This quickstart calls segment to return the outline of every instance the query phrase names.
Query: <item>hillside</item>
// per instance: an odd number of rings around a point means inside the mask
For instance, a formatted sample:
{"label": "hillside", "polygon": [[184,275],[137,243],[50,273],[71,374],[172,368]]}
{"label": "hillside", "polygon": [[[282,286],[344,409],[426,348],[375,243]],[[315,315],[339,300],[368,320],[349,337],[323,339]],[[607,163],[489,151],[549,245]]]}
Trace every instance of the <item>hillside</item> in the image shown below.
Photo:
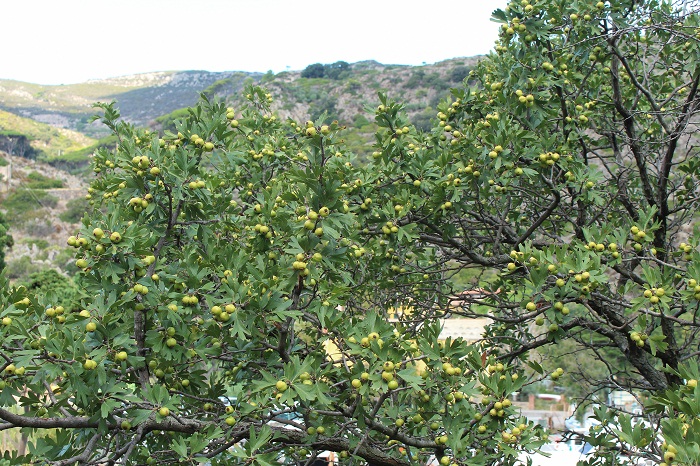
{"label": "hillside", "polygon": [[[98,138],[106,135],[106,129],[89,121],[95,113],[93,102],[115,100],[124,119],[135,124],[159,129],[172,122],[180,110],[195,104],[201,93],[225,99],[235,105],[245,84],[260,82],[269,89],[275,100],[275,109],[281,118],[291,117],[299,120],[314,119],[325,112],[330,120],[336,120],[353,125],[347,137],[352,149],[362,154],[369,150],[364,145],[372,139],[371,115],[364,108],[377,105],[377,92],[382,91],[406,102],[406,108],[413,122],[420,127],[425,127],[435,114],[435,105],[448,93],[448,89],[462,80],[478,59],[474,57],[449,60],[420,67],[385,65],[370,60],[346,65],[331,77],[303,77],[304,71],[289,71],[276,74],[268,73],[186,71],[149,73],[69,85],[47,86],[0,79],[0,110],[37,122],[78,132],[90,138]],[[54,142],[40,148],[39,159],[61,161],[54,156],[71,152]],[[26,134],[29,140],[35,140],[37,131],[28,131],[23,119],[0,127],[1,129]],[[91,146],[94,142],[86,138],[83,147]]]}
{"label": "hillside", "polygon": [[6,111],[0,110],[0,150],[29,158],[42,154],[49,158],[57,157],[63,154],[78,150],[86,146],[94,144],[95,140],[79,132],[64,128],[52,126],[30,118],[22,117]]}
{"label": "hillside", "polygon": [[[348,126],[345,136],[349,149],[362,158],[371,152],[376,128],[373,123],[374,109],[378,103],[378,91],[405,103],[405,109],[412,123],[422,129],[429,129],[431,119],[435,118],[437,104],[449,94],[449,89],[459,84],[476,64],[478,57],[449,60],[434,64],[417,67],[409,66],[383,65],[373,61],[360,62],[348,65],[346,69],[334,76],[304,77],[304,71],[293,71],[263,75],[260,81],[263,86],[267,88],[274,100],[272,108],[282,119],[291,118],[297,121],[314,120],[325,114],[326,121],[336,120]],[[205,91],[207,95],[222,98],[235,107],[242,99],[238,80],[222,79]],[[181,109],[170,114],[158,117],[149,124],[154,129],[161,130],[165,127],[172,128],[173,121],[183,113]]]}
{"label": "hillside", "polygon": [[[261,80],[263,85],[269,90],[275,101],[273,108],[283,118],[289,117],[299,120],[318,117],[323,111],[327,112],[329,120],[337,119],[342,122],[351,123],[360,115],[370,117],[365,111],[366,106],[374,107],[378,103],[377,92],[388,93],[390,97],[399,98],[406,103],[406,111],[413,117],[435,107],[441,98],[445,97],[449,90],[464,79],[477,60],[475,57],[449,60],[419,67],[411,66],[384,65],[374,61],[365,61],[348,65],[346,69],[334,76],[312,77],[304,77],[304,71],[293,71],[264,75]],[[223,80],[214,91],[214,95],[231,99],[235,101],[239,99],[238,89]],[[430,118],[435,115],[431,111]]]}
{"label": "hillside", "polygon": [[27,277],[30,273],[45,269],[53,269],[65,272],[73,271],[73,251],[66,247],[65,242],[67,237],[75,231],[78,223],[87,210],[88,205],[84,198],[87,187],[87,181],[47,164],[8,154],[0,150],[0,211],[5,214],[10,225],[9,232],[13,237],[15,244],[7,253],[8,276],[14,279]]}
{"label": "hillside", "polygon": [[94,137],[103,136],[106,132],[99,124],[90,124],[90,118],[96,112],[92,106],[94,102],[118,100],[124,118],[137,124],[144,124],[160,115],[170,112],[177,108],[194,104],[198,98],[199,93],[219,80],[226,79],[243,82],[246,78],[259,79],[260,73],[227,72],[215,73],[201,71],[184,71],[182,72],[159,72],[120,77],[103,80],[94,80],[78,84],[49,86],[8,80],[0,80],[0,109],[28,118],[57,127],[75,130]]}

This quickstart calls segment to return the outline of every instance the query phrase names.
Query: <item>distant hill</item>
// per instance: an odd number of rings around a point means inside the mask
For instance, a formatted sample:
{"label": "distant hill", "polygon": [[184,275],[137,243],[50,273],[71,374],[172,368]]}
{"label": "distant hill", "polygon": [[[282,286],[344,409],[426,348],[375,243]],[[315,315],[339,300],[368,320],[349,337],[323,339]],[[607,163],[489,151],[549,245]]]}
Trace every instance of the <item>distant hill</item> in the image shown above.
{"label": "distant hill", "polygon": [[95,140],[79,132],[59,127],[52,126],[30,118],[22,117],[6,111],[0,110],[0,150],[27,158],[34,158],[38,154],[43,154],[48,158],[53,158],[82,148],[88,145],[94,144]]}
{"label": "distant hill", "polygon": [[96,113],[92,106],[96,101],[108,102],[114,100],[118,101],[124,118],[137,124],[144,124],[160,115],[170,112],[180,107],[192,105],[196,102],[201,92],[216,82],[225,79],[241,83],[240,88],[245,79],[260,79],[261,73],[225,72],[215,73],[203,71],[185,71],[181,72],[157,72],[100,80],[92,80],[84,83],[67,85],[41,85],[0,79],[0,109],[53,126],[75,130],[93,136],[101,136],[105,134],[104,128],[90,122],[90,117]]}
{"label": "distant hill", "polygon": [[477,61],[476,57],[447,60],[436,64],[420,66],[384,65],[374,61],[365,61],[336,67],[334,63],[325,66],[333,71],[324,75],[319,64],[309,66],[307,70],[282,72],[277,74],[267,73],[186,71],[149,73],[68,85],[48,86],[0,79],[0,109],[24,119],[16,120],[18,127],[0,120],[0,130],[25,134],[29,140],[35,140],[37,132],[27,132],[27,125],[19,122],[30,120],[85,135],[83,151],[75,151],[76,147],[66,148],[52,143],[37,149],[40,160],[60,162],[61,157],[83,158],[95,143],[92,139],[106,136],[106,129],[90,120],[95,113],[93,102],[115,100],[123,118],[138,125],[161,129],[170,124],[187,107],[194,106],[202,93],[225,99],[235,105],[240,99],[241,90],[248,83],[263,83],[275,98],[274,110],[283,118],[290,117],[298,120],[315,119],[325,112],[329,120],[336,119],[351,126],[347,138],[352,150],[366,154],[374,128],[371,122],[372,116],[364,108],[377,105],[377,92],[382,91],[404,102],[414,124],[425,128],[435,115],[437,103],[448,94],[449,89],[462,81]]}

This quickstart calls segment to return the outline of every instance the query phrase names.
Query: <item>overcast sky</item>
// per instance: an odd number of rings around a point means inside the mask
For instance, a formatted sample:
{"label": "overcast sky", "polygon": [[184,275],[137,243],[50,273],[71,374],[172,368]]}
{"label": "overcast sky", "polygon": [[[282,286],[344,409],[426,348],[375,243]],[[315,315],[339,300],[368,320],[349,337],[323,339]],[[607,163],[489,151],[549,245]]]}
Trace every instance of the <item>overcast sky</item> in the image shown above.
{"label": "overcast sky", "polygon": [[147,72],[192,69],[214,71],[235,70],[264,72],[269,71],[299,70],[314,62],[330,63],[340,60],[351,62],[371,59],[386,64],[418,65],[453,58],[487,53],[493,46],[498,26],[489,20],[492,10],[505,6],[506,0],[463,0],[459,1],[419,0],[325,0],[0,0],[0,45],[0,79],[12,79],[42,84],[70,84],[88,80]]}

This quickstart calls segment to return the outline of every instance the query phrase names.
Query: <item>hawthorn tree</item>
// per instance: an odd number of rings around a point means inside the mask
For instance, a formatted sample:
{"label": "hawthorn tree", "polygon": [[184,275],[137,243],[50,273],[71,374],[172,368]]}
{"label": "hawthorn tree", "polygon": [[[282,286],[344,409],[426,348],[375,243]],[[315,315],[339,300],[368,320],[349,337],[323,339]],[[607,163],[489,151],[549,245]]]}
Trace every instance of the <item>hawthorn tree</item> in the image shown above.
{"label": "hawthorn tree", "polygon": [[[336,452],[344,464],[423,465],[432,454],[443,464],[514,464],[522,451],[532,451],[545,441],[545,433],[517,415],[509,396],[530,382],[561,377],[561,372],[537,357],[560,343],[597,355],[606,375],[581,369],[575,375],[592,387],[591,401],[600,391],[627,390],[641,400],[643,424],[621,411],[601,408],[595,413],[602,423],[587,439],[599,447],[590,465],[642,460],[695,465],[699,460],[697,312],[700,301],[700,260],[695,224],[699,168],[694,131],[698,102],[699,20],[696,2],[523,0],[493,14],[503,27],[495,50],[469,74],[478,86],[455,89],[451,100],[441,103],[434,130],[424,135],[411,127],[399,104],[381,95],[375,118],[379,128],[371,163],[359,167],[343,147],[343,133],[335,122],[281,122],[270,109],[272,97],[259,87],[246,89],[247,103],[233,108],[205,99],[177,124],[177,133],[158,135],[123,123],[113,105],[102,105],[102,119],[120,141],[115,151],[100,150],[94,157],[96,177],[87,194],[96,208],[69,243],[77,248],[79,295],[72,313],[43,296],[3,285],[0,336],[0,430],[21,427],[31,434],[29,457],[9,461],[98,464],[184,463],[237,464],[308,463],[324,451]],[[479,344],[439,339],[441,316],[476,316],[487,307],[493,320]],[[474,281],[478,295],[454,287],[466,277]]]}
{"label": "hawthorn tree", "polygon": [[[476,303],[492,306],[495,323],[486,333],[487,349],[509,365],[535,350],[545,354],[560,341],[568,339],[606,365],[605,376],[592,381],[590,367],[581,367],[575,377],[594,388],[589,398],[603,405],[610,390],[626,390],[638,398],[645,422],[634,427],[631,418],[609,408],[595,413],[605,426],[587,440],[602,447],[614,445],[613,436],[624,443],[629,455],[659,462],[697,464],[697,409],[687,402],[697,396],[697,310],[700,297],[696,228],[698,179],[696,123],[698,106],[699,57],[698,3],[645,1],[597,2],[522,1],[494,14],[502,26],[495,53],[481,62],[472,76],[481,87],[453,91],[453,100],[439,107],[440,129],[435,129],[430,158],[391,159],[385,150],[376,156],[392,171],[418,178],[431,197],[410,209],[408,221],[417,226],[421,240],[438,248],[437,256],[445,262],[444,273],[498,271],[497,279],[486,281],[490,294]],[[434,180],[427,167],[438,166],[442,176]],[[402,190],[382,188],[384,196],[398,196]],[[456,290],[449,290],[441,302],[447,302]]]}
{"label": "hawthorn tree", "polygon": [[[75,307],[57,303],[56,293],[36,294],[3,283],[0,359],[0,430],[24,428],[30,443],[26,457],[4,453],[10,464],[158,464],[167,462],[225,464],[309,464],[319,453],[332,452],[349,464],[402,465],[427,462],[432,455],[444,464],[469,458],[482,463],[514,462],[521,450],[541,445],[544,433],[514,411],[509,398],[527,379],[463,340],[439,341],[440,325],[434,317],[418,324],[388,321],[389,308],[438,300],[443,282],[437,248],[418,242],[414,226],[401,224],[407,214],[401,206],[384,200],[371,167],[356,167],[344,149],[338,124],[281,122],[268,108],[272,97],[260,88],[247,88],[248,103],[236,109],[205,99],[178,124],[178,134],[159,135],[123,122],[112,104],[101,104],[102,119],[120,141],[115,151],[99,150],[94,157],[95,178],[86,195],[95,208],[84,218],[81,230],[66,240],[76,249],[76,265],[80,269]],[[422,138],[410,130],[396,104],[387,102],[377,111],[383,126],[409,141]],[[410,183],[417,200],[422,192]]]}

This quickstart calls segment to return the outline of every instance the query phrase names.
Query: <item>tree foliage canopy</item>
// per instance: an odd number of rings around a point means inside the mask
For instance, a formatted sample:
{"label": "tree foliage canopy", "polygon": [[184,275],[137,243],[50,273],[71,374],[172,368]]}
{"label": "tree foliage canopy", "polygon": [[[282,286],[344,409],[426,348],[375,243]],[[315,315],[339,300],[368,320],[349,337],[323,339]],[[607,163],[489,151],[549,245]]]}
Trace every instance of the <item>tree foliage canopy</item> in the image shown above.
{"label": "tree foliage canopy", "polygon": [[[116,151],[98,151],[89,198],[100,207],[69,242],[77,248],[81,312],[65,312],[44,296],[5,286],[2,293],[0,429],[23,427],[37,430],[30,460],[52,459],[59,464],[206,462],[213,464],[303,464],[321,451],[337,451],[347,464],[421,465],[433,454],[444,464],[513,464],[522,450],[532,450],[545,442],[545,434],[510,406],[510,395],[532,381],[559,378],[559,371],[531,355],[562,341],[598,355],[607,370],[600,380],[587,380],[595,390],[628,390],[644,402],[646,423],[634,425],[624,412],[598,409],[601,426],[587,440],[600,448],[592,461],[599,464],[639,457],[670,463],[696,464],[698,457],[697,359],[700,259],[695,225],[699,168],[694,134],[700,76],[697,5],[690,2],[625,1],[605,3],[544,0],[515,3],[493,15],[503,26],[496,48],[470,75],[479,86],[454,89],[452,100],[441,103],[433,131],[423,135],[409,125],[399,104],[381,94],[375,117],[379,128],[372,162],[360,167],[344,149],[342,131],[335,124],[282,122],[269,110],[272,97],[260,88],[247,88],[248,105],[235,109],[205,99],[177,124],[177,134],[156,135],[122,122],[113,105],[102,105],[102,119],[120,140]],[[473,314],[487,306],[493,320],[479,345],[440,337],[440,316]],[[465,293],[452,285],[464,274],[476,277],[479,294]],[[19,398],[25,414],[9,411]],[[575,376],[592,378],[583,366]],[[619,459],[621,441],[627,456]]]}
{"label": "tree foliage canopy", "polygon": [[325,64],[317,63],[309,65],[301,72],[301,78],[319,78],[340,79],[342,72],[349,70],[349,64],[344,61],[338,61],[331,64]]}

